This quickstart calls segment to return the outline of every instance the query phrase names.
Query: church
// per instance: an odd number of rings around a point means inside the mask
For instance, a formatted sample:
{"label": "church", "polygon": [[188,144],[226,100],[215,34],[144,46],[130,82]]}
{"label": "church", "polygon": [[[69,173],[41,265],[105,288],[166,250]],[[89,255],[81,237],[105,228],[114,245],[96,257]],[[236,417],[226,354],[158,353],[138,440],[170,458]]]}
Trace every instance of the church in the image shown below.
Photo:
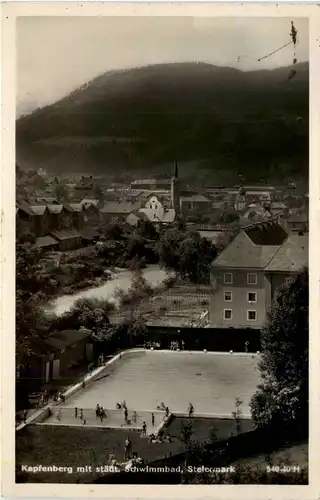
{"label": "church", "polygon": [[171,180],[171,187],[170,194],[166,195],[159,195],[156,193],[152,194],[146,203],[144,207],[139,210],[140,215],[144,213],[148,220],[154,223],[168,224],[174,222],[180,215],[180,182],[178,174],[178,165],[176,161],[174,169],[174,174]]}

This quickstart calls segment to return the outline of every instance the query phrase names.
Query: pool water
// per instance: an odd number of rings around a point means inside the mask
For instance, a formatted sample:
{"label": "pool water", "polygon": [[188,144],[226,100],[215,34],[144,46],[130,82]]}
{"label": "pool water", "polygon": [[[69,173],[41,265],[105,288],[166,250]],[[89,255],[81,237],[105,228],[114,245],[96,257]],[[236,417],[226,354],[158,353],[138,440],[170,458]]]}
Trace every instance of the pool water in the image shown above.
{"label": "pool water", "polygon": [[260,381],[259,372],[257,367],[258,357],[250,354],[239,354],[200,352],[145,351],[136,353],[127,353],[109,369],[98,380],[94,381],[86,388],[81,390],[67,400],[67,405],[80,408],[95,408],[97,403],[108,409],[115,409],[117,402],[126,401],[128,409],[154,411],[159,403],[163,401],[173,412],[186,412],[189,402],[193,404],[196,414],[230,415],[235,408],[235,398],[240,398],[243,402],[241,407],[242,413],[247,416],[250,412],[249,403]]}

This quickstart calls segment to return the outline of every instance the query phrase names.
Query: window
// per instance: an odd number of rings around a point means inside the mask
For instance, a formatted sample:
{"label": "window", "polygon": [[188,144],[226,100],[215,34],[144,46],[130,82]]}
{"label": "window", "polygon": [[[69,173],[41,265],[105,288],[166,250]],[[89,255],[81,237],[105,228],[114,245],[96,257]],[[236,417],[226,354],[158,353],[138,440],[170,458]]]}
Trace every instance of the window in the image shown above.
{"label": "window", "polygon": [[227,302],[232,302],[232,292],[230,291],[225,291],[224,294],[224,301]]}
{"label": "window", "polygon": [[252,303],[256,303],[257,301],[257,293],[255,292],[248,292],[248,302]]}
{"label": "window", "polygon": [[257,318],[257,314],[255,310],[248,310],[247,313],[247,320],[250,321],[255,321]]}
{"label": "window", "polygon": [[231,320],[232,318],[232,310],[230,309],[224,309],[224,320]]}
{"label": "window", "polygon": [[258,284],[257,283],[257,274],[249,273],[247,275],[247,284],[254,285]]}
{"label": "window", "polygon": [[224,276],[224,284],[232,284],[233,282],[233,277],[232,273],[225,273]]}

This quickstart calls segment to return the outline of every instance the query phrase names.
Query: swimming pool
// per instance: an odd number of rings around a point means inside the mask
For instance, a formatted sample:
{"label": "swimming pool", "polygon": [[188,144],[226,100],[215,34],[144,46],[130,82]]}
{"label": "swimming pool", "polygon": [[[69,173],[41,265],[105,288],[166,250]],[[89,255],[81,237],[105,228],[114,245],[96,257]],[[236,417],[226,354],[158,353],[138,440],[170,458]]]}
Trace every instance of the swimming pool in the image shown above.
{"label": "swimming pool", "polygon": [[108,409],[115,409],[116,403],[125,400],[129,409],[153,411],[162,400],[173,412],[185,412],[190,401],[195,407],[195,414],[230,415],[234,410],[235,398],[239,398],[243,401],[242,408],[243,414],[250,414],[249,402],[260,380],[259,373],[257,366],[258,357],[250,354],[238,354],[186,351],[177,352],[171,351],[143,351],[139,352],[128,352],[96,380],[67,399],[67,406],[82,408],[95,408],[97,403]]}

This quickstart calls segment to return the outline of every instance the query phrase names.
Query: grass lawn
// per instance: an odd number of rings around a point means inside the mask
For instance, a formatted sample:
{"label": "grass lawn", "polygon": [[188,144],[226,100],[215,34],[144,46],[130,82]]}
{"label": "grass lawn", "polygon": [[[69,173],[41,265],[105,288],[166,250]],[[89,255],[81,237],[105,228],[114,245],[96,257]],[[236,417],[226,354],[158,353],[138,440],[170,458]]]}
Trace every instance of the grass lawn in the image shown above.
{"label": "grass lawn", "polygon": [[[173,438],[171,443],[150,443],[147,438],[140,437],[140,433],[133,431],[129,433],[120,429],[104,429],[84,427],[29,425],[17,433],[16,442],[16,459],[18,466],[42,464],[44,466],[52,465],[73,467],[73,473],[61,472],[44,472],[28,475],[28,482],[76,483],[78,479],[81,483],[89,483],[98,478],[101,474],[94,472],[95,467],[109,464],[108,458],[110,452],[114,453],[116,459],[120,461],[124,459],[124,442],[128,434],[132,442],[132,451],[136,451],[142,458],[149,462],[162,459],[170,454],[182,453],[185,449],[183,443],[179,440],[182,423],[187,423],[188,419],[182,418],[175,418],[165,433]],[[234,421],[230,419],[199,419],[193,418],[193,438],[201,442],[208,440],[210,436],[210,431],[214,427],[219,438],[223,438],[234,433]],[[77,473],[77,467],[82,467],[90,464],[94,471],[86,473]],[[243,421],[243,431],[250,429],[251,421]]]}
{"label": "grass lawn", "polygon": [[301,468],[308,467],[308,441],[304,441],[299,443],[289,445],[278,449],[268,455],[264,454],[258,455],[251,457],[239,460],[233,465],[244,466],[256,467],[262,470],[266,470],[267,465],[271,464],[275,466],[279,465],[280,467],[288,464],[292,464],[293,466],[297,466]]}

